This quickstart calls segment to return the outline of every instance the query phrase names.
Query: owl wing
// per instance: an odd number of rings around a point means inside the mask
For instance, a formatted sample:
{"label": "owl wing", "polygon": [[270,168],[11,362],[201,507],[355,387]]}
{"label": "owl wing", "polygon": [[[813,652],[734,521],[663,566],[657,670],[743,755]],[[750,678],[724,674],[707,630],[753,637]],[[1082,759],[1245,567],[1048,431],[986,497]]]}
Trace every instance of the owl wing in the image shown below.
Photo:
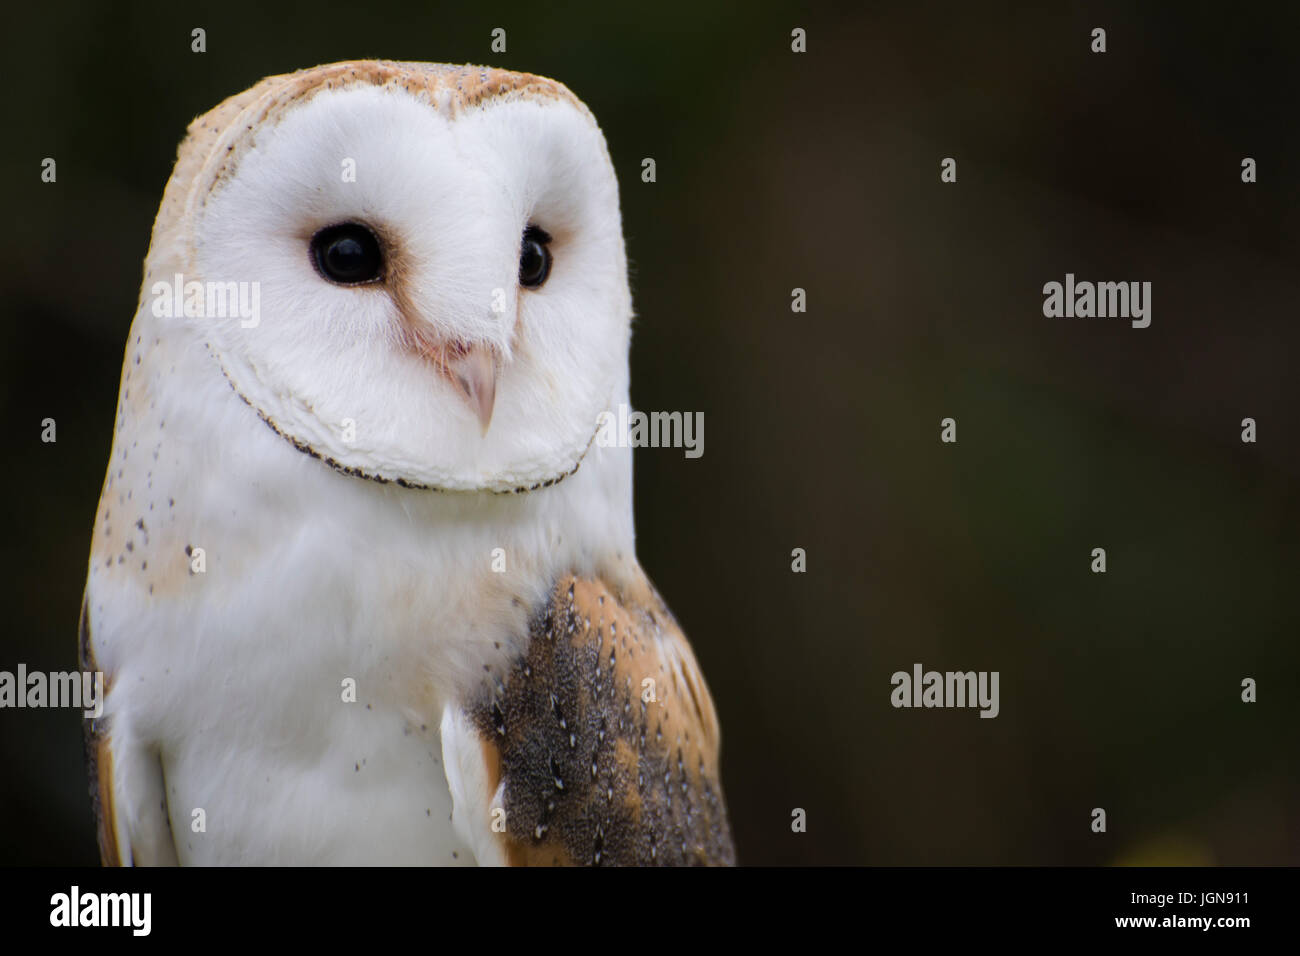
{"label": "owl wing", "polygon": [[[92,804],[96,818],[101,861],[106,866],[137,865],[176,865],[178,861],[167,808],[161,760],[157,753],[132,744],[128,730],[112,726],[105,717],[84,720],[84,735]],[[82,672],[97,672],[87,597],[83,599],[79,629],[79,655]]]}
{"label": "owl wing", "polygon": [[562,577],[530,620],[528,639],[504,682],[495,682],[472,700],[448,707],[442,719],[444,762],[453,799],[455,824],[482,863],[517,865],[734,865],[735,855],[719,777],[719,726],[711,699],[683,632],[642,572],[632,586],[620,590],[601,578]]}

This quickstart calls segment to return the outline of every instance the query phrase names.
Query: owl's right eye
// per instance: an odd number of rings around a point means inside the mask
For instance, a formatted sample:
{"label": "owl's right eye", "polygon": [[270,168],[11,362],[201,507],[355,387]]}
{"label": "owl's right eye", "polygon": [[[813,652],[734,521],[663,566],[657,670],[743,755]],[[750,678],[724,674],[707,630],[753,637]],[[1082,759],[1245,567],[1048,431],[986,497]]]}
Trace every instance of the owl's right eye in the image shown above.
{"label": "owl's right eye", "polygon": [[537,288],[544,284],[550,272],[552,260],[549,244],[552,240],[551,236],[539,227],[530,224],[523,234],[520,260],[519,279],[521,285],[528,288]]}
{"label": "owl's right eye", "polygon": [[313,262],[319,274],[330,281],[344,285],[354,285],[377,281],[382,278],[383,258],[378,240],[370,229],[358,223],[348,222],[320,229],[312,238],[310,245]]}

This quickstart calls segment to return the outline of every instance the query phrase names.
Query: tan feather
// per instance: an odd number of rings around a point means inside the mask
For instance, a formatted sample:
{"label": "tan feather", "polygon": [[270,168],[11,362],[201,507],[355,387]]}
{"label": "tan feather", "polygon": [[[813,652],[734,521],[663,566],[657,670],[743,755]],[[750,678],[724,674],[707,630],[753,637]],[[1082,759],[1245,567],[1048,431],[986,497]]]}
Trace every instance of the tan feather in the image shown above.
{"label": "tan feather", "polygon": [[504,812],[504,829],[494,833],[505,860],[512,865],[613,865],[732,864],[735,858],[719,777],[719,729],[714,707],[691,649],[678,625],[643,573],[621,591],[603,579],[568,576],[557,582],[547,603],[533,613],[527,647],[503,681],[494,680],[465,710],[481,746],[478,797],[501,801],[499,806],[478,806],[465,815],[481,837]]}

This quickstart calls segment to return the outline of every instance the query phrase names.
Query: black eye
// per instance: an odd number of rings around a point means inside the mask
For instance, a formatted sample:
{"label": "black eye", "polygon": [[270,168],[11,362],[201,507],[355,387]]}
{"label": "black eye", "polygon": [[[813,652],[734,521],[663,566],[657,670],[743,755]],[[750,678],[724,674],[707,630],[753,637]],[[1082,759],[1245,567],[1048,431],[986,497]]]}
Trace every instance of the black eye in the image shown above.
{"label": "black eye", "polygon": [[377,237],[366,227],[354,221],[323,228],[313,236],[310,247],[315,268],[323,277],[335,283],[348,285],[372,282],[382,277],[383,258]]}
{"label": "black eye", "polygon": [[552,262],[552,258],[548,245],[552,241],[552,237],[539,227],[529,225],[523,235],[520,262],[519,281],[522,286],[532,288],[540,287],[548,277]]}

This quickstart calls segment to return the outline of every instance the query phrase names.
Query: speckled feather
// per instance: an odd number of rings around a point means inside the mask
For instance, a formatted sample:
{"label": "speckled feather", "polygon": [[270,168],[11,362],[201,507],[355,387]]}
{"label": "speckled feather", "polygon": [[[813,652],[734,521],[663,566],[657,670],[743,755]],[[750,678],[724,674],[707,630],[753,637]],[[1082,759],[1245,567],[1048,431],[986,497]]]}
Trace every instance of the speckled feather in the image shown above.
{"label": "speckled feather", "polygon": [[600,580],[565,576],[530,621],[528,644],[503,681],[490,681],[469,709],[488,767],[488,790],[502,792],[505,826],[501,834],[506,860],[515,865],[692,865],[736,862],[718,774],[719,730],[712,702],[688,644],[668,609],[643,576],[624,590]]}

